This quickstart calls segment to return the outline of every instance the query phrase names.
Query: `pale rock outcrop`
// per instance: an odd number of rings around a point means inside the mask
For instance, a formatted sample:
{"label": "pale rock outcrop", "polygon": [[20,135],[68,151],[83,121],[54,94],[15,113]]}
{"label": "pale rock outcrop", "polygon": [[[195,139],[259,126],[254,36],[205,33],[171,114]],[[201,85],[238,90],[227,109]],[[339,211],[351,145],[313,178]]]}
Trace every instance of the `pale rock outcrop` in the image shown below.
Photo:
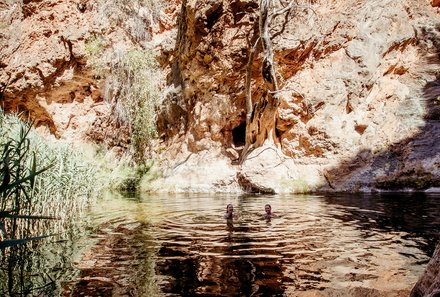
{"label": "pale rock outcrop", "polygon": [[237,174],[237,179],[243,190],[250,192],[269,193],[305,193],[317,190],[320,185],[325,182],[319,174],[319,166],[304,166],[301,164],[295,164],[295,160],[287,156],[277,147],[266,142],[265,144],[251,152],[240,166],[240,170]]}
{"label": "pale rock outcrop", "polygon": [[196,154],[187,151],[185,159],[169,164],[166,170],[156,173],[161,175],[159,178],[148,176],[141,182],[141,190],[146,191],[172,193],[205,193],[214,192],[239,193],[243,191],[235,178],[236,170],[225,157],[219,154],[215,160],[208,162],[206,160],[212,157],[214,153],[206,151]]}

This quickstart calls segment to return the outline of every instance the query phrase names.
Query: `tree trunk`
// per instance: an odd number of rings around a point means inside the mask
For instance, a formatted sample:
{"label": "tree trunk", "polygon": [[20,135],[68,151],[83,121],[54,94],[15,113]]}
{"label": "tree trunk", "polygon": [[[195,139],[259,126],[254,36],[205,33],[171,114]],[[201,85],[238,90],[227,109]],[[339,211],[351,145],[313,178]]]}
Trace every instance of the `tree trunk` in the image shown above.
{"label": "tree trunk", "polygon": [[[275,140],[275,121],[277,112],[279,88],[274,65],[274,57],[271,38],[269,31],[269,26],[276,13],[270,11],[273,9],[272,0],[260,0],[259,17],[259,37],[256,42],[250,50],[248,63],[246,69],[246,82],[245,86],[246,98],[246,142],[242,154],[240,162],[242,163],[251,150],[261,145],[267,140]],[[263,57],[261,73],[268,91],[259,99],[257,103],[253,104],[252,99],[251,81],[252,79],[252,70],[255,53],[258,44],[261,39]]]}

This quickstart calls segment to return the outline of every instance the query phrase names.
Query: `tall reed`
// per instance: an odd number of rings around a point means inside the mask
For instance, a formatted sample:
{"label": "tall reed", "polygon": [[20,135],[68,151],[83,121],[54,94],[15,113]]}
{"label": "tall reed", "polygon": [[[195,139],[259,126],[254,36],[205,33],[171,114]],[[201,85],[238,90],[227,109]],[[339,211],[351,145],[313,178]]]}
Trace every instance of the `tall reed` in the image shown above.
{"label": "tall reed", "polygon": [[[94,167],[84,159],[81,153],[72,149],[68,144],[58,141],[42,138],[29,125],[22,123],[16,115],[4,115],[0,109],[0,153],[2,157],[0,165],[0,228],[2,235],[0,243],[0,296],[51,296],[56,291],[60,291],[59,279],[67,279],[72,270],[62,259],[70,249],[64,243],[39,245],[34,240],[43,238],[56,234],[65,239],[61,234],[70,230],[73,223],[81,219],[86,207],[100,191]],[[50,256],[42,256],[42,252],[47,251],[48,246],[55,249]]]}
{"label": "tall reed", "polygon": [[[55,233],[61,232],[74,220],[80,219],[92,198],[97,196],[99,189],[96,185],[96,175],[94,167],[85,160],[80,152],[73,150],[69,144],[49,139],[45,139],[25,124],[15,115],[5,115],[0,112],[0,146],[3,151],[3,165],[8,160],[14,166],[9,166],[10,176],[16,180],[22,178],[27,174],[33,173],[28,183],[21,185],[14,191],[13,195],[9,194],[3,198],[0,204],[0,212],[13,212],[14,214],[24,216],[17,224],[19,233],[15,234],[8,232],[7,237],[17,239],[29,232],[34,233],[41,229]],[[35,219],[29,220],[29,216],[48,217],[57,218],[54,220],[41,220]]]}

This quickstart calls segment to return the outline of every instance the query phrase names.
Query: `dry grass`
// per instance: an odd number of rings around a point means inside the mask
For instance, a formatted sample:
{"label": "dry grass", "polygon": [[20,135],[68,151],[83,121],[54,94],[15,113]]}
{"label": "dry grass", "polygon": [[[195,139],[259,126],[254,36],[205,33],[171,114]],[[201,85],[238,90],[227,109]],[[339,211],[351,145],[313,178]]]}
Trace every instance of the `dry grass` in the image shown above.
{"label": "dry grass", "polygon": [[157,0],[98,0],[99,16],[108,19],[111,26],[123,28],[126,34],[131,37],[132,41],[139,43],[151,40],[153,28],[158,25],[164,4],[163,1]]}

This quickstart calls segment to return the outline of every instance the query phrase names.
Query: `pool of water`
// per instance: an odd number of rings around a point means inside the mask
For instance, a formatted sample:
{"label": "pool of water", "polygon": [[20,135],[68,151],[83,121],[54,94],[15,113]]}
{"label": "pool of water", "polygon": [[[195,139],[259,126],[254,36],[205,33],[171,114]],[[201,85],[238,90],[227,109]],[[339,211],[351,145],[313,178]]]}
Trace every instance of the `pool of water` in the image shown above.
{"label": "pool of water", "polygon": [[[63,293],[77,295],[84,294],[106,296],[307,296],[408,296],[412,287],[423,272],[439,238],[440,222],[440,197],[426,194],[336,195],[287,195],[283,196],[229,195],[188,195],[169,196],[136,196],[132,197],[108,196],[93,208],[89,218],[92,228],[82,239],[82,253],[73,264],[78,271],[77,277],[63,284]],[[232,203],[237,216],[231,223],[223,218],[228,203]],[[278,217],[267,220],[263,217],[265,203],[270,203]]]}
{"label": "pool of water", "polygon": [[[135,195],[126,197],[108,194],[91,209],[85,220],[86,229],[69,239],[61,238],[45,244],[36,254],[20,250],[14,263],[8,262],[8,252],[2,255],[3,270],[0,285],[0,292],[17,291],[19,286],[31,295],[94,296],[407,296],[426,266],[440,237],[440,195],[415,193],[390,193],[370,195],[164,195]],[[233,204],[236,217],[232,222],[223,218],[228,202]],[[277,217],[268,220],[263,217],[265,203],[270,203]],[[7,280],[19,276],[20,280]]]}

